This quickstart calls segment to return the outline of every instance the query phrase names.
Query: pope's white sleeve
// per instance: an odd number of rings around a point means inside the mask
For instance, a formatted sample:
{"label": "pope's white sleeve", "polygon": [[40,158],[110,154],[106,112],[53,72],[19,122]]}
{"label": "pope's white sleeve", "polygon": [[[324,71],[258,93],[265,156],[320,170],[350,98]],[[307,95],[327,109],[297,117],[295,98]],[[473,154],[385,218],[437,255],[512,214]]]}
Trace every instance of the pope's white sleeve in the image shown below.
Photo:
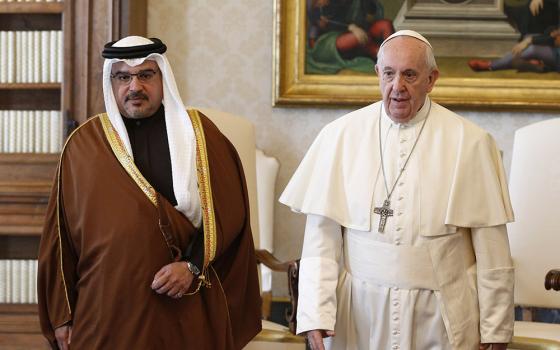
{"label": "pope's white sleeve", "polygon": [[480,331],[482,343],[506,343],[511,340],[513,333],[514,311],[513,295],[514,277],[514,270],[509,247],[506,225],[501,225],[485,228],[472,228],[472,240],[477,262],[477,274],[478,294],[480,313]]}
{"label": "pope's white sleeve", "polygon": [[299,292],[297,316],[297,334],[315,329],[328,330],[334,330],[337,303],[336,296],[336,291],[339,269],[338,264],[342,249],[342,233],[341,226],[335,222],[325,217],[316,215],[308,215],[306,225],[299,275]]}

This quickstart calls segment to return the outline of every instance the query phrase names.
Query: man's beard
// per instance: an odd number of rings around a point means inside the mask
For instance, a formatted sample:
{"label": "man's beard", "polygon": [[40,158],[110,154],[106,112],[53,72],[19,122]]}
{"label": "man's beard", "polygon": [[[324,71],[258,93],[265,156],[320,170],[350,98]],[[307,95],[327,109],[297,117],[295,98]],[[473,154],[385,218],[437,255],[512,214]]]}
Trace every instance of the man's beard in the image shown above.
{"label": "man's beard", "polygon": [[[149,105],[143,104],[139,107],[134,106],[130,106],[124,110],[127,112],[127,117],[137,119],[149,117],[154,113],[149,113],[150,107]],[[147,104],[149,101],[148,96],[141,92],[130,92],[125,98],[125,103],[136,100],[144,100]]]}

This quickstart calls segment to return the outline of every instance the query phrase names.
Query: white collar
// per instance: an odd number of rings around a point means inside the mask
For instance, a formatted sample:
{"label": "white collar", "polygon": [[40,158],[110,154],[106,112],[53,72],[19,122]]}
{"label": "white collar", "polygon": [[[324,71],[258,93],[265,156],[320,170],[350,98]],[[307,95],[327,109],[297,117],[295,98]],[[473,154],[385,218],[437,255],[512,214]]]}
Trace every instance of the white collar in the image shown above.
{"label": "white collar", "polygon": [[413,118],[408,121],[404,123],[394,122],[389,116],[386,111],[383,102],[382,105],[382,110],[381,115],[383,119],[383,124],[384,124],[401,128],[405,128],[413,126],[422,121],[428,116],[429,108],[431,101],[427,95],[424,102],[420,109]]}

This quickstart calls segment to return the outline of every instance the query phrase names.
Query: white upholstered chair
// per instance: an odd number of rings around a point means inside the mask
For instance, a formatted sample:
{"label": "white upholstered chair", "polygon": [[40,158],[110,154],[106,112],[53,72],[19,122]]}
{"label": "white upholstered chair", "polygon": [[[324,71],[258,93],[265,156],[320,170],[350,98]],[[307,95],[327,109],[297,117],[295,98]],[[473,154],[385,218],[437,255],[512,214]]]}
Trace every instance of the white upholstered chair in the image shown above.
{"label": "white upholstered chair", "polygon": [[[259,214],[259,248],[274,253],[273,240],[274,215],[275,193],[275,187],[276,179],[279,168],[279,164],[276,158],[268,156],[261,150],[257,148],[256,153],[256,170],[257,198]],[[263,300],[263,316],[266,320],[270,315],[270,307],[272,300],[272,270],[263,264],[260,265],[261,288]]]}
{"label": "white upholstered chair", "polygon": [[240,157],[242,163],[247,184],[248,195],[250,204],[251,222],[251,226],[255,247],[259,246],[259,236],[257,191],[256,170],[256,155],[255,132],[254,126],[249,120],[220,111],[207,108],[196,108],[210,119],[231,142],[235,147]]}
{"label": "white upholstered chair", "polygon": [[[560,118],[535,123],[517,130],[515,137],[509,187],[516,221],[508,226],[509,236],[515,268],[515,299],[516,305],[552,308],[560,308],[560,292],[545,290],[544,283],[547,272],[555,268],[560,268]],[[527,349],[560,349],[560,324],[548,324],[536,322],[515,322],[513,348],[522,348],[521,344],[525,344]]]}
{"label": "white upholstered chair", "polygon": [[[247,183],[251,215],[251,227],[256,248],[272,250],[272,240],[273,208],[275,199],[274,186],[279,165],[276,159],[267,156],[256,149],[254,125],[247,119],[224,112],[206,108],[199,108],[199,110],[213,121],[222,133],[226,135],[236,148],[242,162]],[[287,327],[268,321],[263,319],[263,330],[252,342],[248,344],[245,350],[305,350],[305,343],[303,338],[290,333]],[[270,302],[271,279],[270,270],[263,269],[261,276],[261,285],[263,289],[263,299]],[[256,256],[265,263],[264,259],[260,259],[261,254]],[[264,309],[265,313],[267,308],[265,303]]]}

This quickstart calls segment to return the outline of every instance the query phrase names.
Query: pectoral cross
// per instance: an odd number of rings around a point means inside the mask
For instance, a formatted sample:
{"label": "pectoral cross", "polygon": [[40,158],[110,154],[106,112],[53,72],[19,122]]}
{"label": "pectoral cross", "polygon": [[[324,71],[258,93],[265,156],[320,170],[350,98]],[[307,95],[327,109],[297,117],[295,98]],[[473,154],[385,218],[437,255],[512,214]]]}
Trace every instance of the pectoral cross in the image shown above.
{"label": "pectoral cross", "polygon": [[387,198],[387,200],[385,200],[382,207],[375,207],[374,209],[374,213],[380,215],[380,220],[379,225],[378,232],[383,233],[385,227],[386,221],[389,216],[393,216],[393,211],[390,207],[390,202]]}

